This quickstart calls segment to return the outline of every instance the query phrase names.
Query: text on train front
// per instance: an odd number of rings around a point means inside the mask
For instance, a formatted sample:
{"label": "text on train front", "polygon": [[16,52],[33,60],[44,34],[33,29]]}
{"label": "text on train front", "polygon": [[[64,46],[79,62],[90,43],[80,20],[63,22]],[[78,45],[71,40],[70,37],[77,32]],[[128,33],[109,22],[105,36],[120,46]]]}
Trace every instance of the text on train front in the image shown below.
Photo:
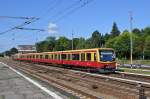
{"label": "text on train front", "polygon": [[115,61],[115,56],[116,58],[115,52],[112,50],[99,50],[100,57],[100,61],[105,62],[110,61],[108,62]]}

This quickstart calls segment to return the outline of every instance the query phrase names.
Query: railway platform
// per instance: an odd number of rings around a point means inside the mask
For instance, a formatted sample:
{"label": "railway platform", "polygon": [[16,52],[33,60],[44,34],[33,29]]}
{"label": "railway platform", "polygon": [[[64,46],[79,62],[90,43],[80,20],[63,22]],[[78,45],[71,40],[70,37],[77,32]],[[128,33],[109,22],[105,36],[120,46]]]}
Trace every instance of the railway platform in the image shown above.
{"label": "railway platform", "polygon": [[9,67],[6,65],[2,63],[0,63],[0,99],[61,99],[68,98],[64,96],[58,92],[54,91],[54,88],[53,91],[52,91],[48,89],[47,89],[41,85],[40,85],[29,78],[25,76],[24,78],[23,76],[18,74],[20,72],[16,72]]}

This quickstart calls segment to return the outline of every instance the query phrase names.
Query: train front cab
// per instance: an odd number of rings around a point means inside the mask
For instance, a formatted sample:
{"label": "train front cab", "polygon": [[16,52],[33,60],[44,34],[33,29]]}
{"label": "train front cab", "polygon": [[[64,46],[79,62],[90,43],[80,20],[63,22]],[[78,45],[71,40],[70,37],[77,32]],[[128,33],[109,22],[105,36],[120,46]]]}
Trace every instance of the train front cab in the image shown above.
{"label": "train front cab", "polygon": [[111,73],[116,71],[116,59],[115,61],[116,57],[115,52],[113,49],[107,48],[109,49],[98,49],[97,52],[98,56],[97,54],[98,58],[97,56],[98,60],[99,64],[100,62],[101,67],[99,69],[98,67],[98,72],[101,73]]}

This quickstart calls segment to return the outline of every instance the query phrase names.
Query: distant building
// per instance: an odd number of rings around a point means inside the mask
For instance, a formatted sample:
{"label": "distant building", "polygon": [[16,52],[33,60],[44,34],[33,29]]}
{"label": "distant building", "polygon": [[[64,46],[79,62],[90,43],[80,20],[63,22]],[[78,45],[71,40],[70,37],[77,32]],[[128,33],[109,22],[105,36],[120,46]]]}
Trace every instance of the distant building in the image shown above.
{"label": "distant building", "polygon": [[36,48],[35,45],[18,45],[17,50],[18,48],[18,53],[35,53],[36,52]]}

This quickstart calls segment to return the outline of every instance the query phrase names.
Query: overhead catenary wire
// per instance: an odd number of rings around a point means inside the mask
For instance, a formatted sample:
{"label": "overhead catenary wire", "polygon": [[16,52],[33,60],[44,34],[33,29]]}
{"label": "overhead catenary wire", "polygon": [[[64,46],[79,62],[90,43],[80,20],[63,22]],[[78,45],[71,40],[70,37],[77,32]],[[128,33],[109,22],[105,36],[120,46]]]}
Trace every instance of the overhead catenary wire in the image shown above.
{"label": "overhead catenary wire", "polygon": [[[51,17],[52,18],[56,18],[54,22],[58,22],[59,21],[65,17],[75,12],[81,8],[85,6],[91,2],[91,1],[95,1],[93,0],[79,0],[75,2],[70,5],[64,9],[60,11]],[[27,30],[40,30],[40,29],[34,29],[28,28],[24,28],[22,27],[31,23],[41,19],[42,18],[28,17],[17,17],[5,16],[1,16],[1,18],[9,18],[24,19],[28,19],[28,21],[26,21],[23,23],[19,25],[12,27],[12,28],[0,33],[0,35],[2,35],[6,33],[16,29]],[[42,30],[40,31],[44,31],[47,29],[41,29]]]}
{"label": "overhead catenary wire", "polygon": [[40,19],[38,18],[32,17],[32,18],[26,21],[19,25],[13,27],[5,31],[1,32],[0,31],[0,35],[2,35],[6,33],[16,29],[20,27],[22,27],[26,25],[30,24]]}
{"label": "overhead catenary wire", "polygon": [[22,20],[27,19],[25,20],[34,19],[38,19],[34,17],[22,17],[10,16],[0,16],[0,18],[4,18],[17,19],[24,19]]}
{"label": "overhead catenary wire", "polygon": [[[24,26],[36,21],[40,19],[41,18],[31,17],[23,17],[9,16],[0,16],[0,18],[4,18],[17,19],[25,19],[29,21],[26,21],[23,23],[19,25],[13,27],[5,31],[1,32],[0,31],[0,35],[2,35],[8,32],[12,31],[16,29],[18,29]],[[34,29],[26,29],[27,30],[36,30]],[[57,1],[56,3],[58,3]],[[44,15],[43,14],[43,16],[44,16]],[[22,28],[22,30],[23,30],[23,29]],[[25,30],[25,29],[24,29],[24,30]]]}
{"label": "overhead catenary wire", "polygon": [[84,2],[79,5],[78,5],[75,7],[69,10],[68,12],[64,13],[65,14],[57,18],[54,22],[58,22],[67,16],[70,15],[75,12],[82,8],[93,1],[95,0],[85,0]]}
{"label": "overhead catenary wire", "polygon": [[58,12],[54,15],[51,16],[51,18],[55,18],[61,15],[66,12],[66,11],[71,9],[75,6],[79,5],[83,0],[79,0],[75,2],[66,7]]}
{"label": "overhead catenary wire", "polygon": [[19,27],[15,29],[25,30],[29,30],[38,31],[47,31],[45,29],[41,29],[33,28],[27,28]]}
{"label": "overhead catenary wire", "polygon": [[[56,19],[56,23],[57,22],[65,17],[66,15],[66,14],[70,14],[76,11],[77,10],[79,9],[77,8],[81,8],[88,4],[90,0],[79,0],[75,2],[70,5],[64,9],[60,11],[51,17],[52,18],[54,18],[59,17],[60,18]],[[22,19],[26,19],[30,21],[27,21],[20,25],[12,27],[12,28],[0,33],[0,35],[2,35],[13,30],[20,28],[35,21],[39,20],[41,18],[29,17],[20,17],[6,16],[0,16],[0,18],[9,18]],[[70,9],[72,10],[65,14],[65,15],[61,16],[61,14],[63,14],[67,11],[70,10]],[[74,7],[78,5],[79,5],[78,7]],[[30,29],[25,29],[28,30]],[[62,17],[60,17],[58,16],[60,16]],[[32,30],[31,28],[30,30]]]}

